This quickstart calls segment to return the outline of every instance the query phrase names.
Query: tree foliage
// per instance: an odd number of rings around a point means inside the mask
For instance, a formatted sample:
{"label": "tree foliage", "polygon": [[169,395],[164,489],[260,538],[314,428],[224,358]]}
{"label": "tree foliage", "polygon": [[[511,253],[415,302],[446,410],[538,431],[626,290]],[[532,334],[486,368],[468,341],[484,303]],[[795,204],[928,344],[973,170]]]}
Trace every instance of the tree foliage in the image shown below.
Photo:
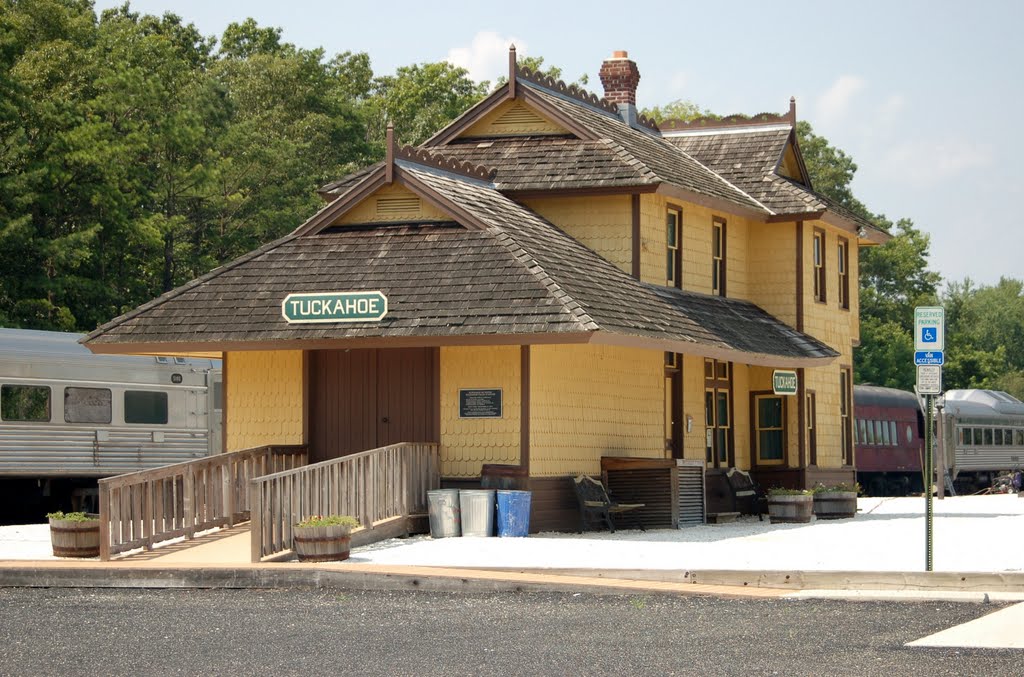
{"label": "tree foliage", "polygon": [[251,19],[229,25],[218,42],[169,12],[160,17],[132,12],[127,4],[95,16],[90,0],[0,0],[0,268],[0,325],[86,331],[111,318],[295,228],[319,206],[315,188],[383,156],[384,126],[391,120],[401,140],[416,144],[481,98],[487,86],[474,84],[463,70],[446,63],[409,66],[390,76],[374,76],[367,54],[347,52],[331,56],[283,42],[280,29],[263,27]]}

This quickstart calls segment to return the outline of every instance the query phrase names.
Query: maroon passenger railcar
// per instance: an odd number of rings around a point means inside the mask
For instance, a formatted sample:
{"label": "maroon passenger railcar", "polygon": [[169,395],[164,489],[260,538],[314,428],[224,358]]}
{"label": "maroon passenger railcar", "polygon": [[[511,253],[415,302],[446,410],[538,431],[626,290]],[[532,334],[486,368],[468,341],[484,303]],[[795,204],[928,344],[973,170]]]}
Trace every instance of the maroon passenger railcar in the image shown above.
{"label": "maroon passenger railcar", "polygon": [[900,496],[923,491],[922,466],[924,420],[917,396],[910,392],[877,386],[859,385],[854,387],[854,406],[856,423],[855,436],[856,443],[855,462],[857,480],[867,496]]}

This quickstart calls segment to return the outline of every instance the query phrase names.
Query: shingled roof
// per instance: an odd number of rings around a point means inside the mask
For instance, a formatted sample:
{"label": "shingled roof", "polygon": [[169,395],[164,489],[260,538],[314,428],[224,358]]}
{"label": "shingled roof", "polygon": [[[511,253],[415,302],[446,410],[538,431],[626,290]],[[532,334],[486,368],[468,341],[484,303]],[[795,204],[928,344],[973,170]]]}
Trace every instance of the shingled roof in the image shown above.
{"label": "shingled roof", "polygon": [[[191,351],[256,347],[263,344],[344,347],[365,339],[396,339],[411,344],[441,344],[455,337],[505,336],[528,343],[531,335],[559,335],[564,342],[644,343],[652,347],[771,366],[808,366],[832,361],[838,354],[822,342],[797,332],[748,302],[664,289],[639,282],[532,211],[501,194],[489,183],[406,160],[395,160],[395,180],[460,214],[457,222],[302,228],[104,325],[86,337],[85,344],[100,352],[116,352],[116,344],[130,344],[132,351],[151,349]],[[281,302],[288,293],[335,290],[381,290],[389,299],[389,312],[381,322],[291,325],[281,317]]]}

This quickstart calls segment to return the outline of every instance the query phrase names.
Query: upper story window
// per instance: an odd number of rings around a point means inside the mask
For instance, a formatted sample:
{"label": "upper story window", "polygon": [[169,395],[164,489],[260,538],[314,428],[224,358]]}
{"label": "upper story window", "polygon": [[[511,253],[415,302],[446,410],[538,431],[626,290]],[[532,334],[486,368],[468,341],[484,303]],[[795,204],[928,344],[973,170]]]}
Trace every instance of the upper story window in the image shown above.
{"label": "upper story window", "polygon": [[714,219],[712,227],[712,294],[726,296],[726,277],[725,273],[726,243],[726,221],[718,219]]}
{"label": "upper story window", "polygon": [[826,272],[825,261],[825,234],[823,230],[815,229],[813,235],[813,267],[814,297],[815,301],[823,303],[826,302],[826,283],[825,276]]}
{"label": "upper story window", "polygon": [[667,211],[666,226],[666,243],[667,247],[666,272],[666,286],[680,288],[682,284],[681,228],[682,224],[682,213],[679,209],[670,207]]}
{"label": "upper story window", "polygon": [[837,262],[838,276],[838,283],[837,290],[839,303],[839,307],[843,309],[849,309],[849,245],[847,240],[839,237],[837,249],[838,258]]}

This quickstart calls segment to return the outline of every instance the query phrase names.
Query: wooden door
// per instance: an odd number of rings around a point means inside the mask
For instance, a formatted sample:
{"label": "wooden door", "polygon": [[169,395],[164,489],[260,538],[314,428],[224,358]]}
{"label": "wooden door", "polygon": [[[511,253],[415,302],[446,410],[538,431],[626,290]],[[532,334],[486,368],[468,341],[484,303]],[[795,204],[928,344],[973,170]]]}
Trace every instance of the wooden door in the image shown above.
{"label": "wooden door", "polygon": [[382,349],[312,351],[310,355],[309,426],[310,461],[318,462],[399,442],[437,442],[439,437],[437,419],[439,392],[436,364],[438,349],[426,348]]}

